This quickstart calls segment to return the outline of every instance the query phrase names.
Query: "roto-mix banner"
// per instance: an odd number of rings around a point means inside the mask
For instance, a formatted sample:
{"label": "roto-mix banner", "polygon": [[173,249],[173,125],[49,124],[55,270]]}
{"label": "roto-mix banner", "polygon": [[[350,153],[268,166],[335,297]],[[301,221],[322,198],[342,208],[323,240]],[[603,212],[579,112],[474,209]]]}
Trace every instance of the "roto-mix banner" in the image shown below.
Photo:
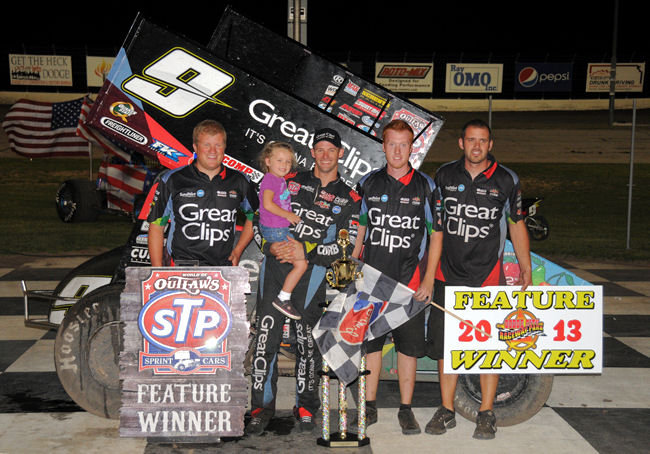
{"label": "roto-mix banner", "polygon": [[122,382],[122,406],[120,412],[120,435],[134,437],[194,437],[202,442],[226,436],[239,436],[243,434],[243,420],[247,399],[247,381],[244,376],[244,359],[247,347],[249,325],[246,319],[245,293],[250,291],[248,271],[241,267],[158,268],[129,267],[126,271],[126,287],[121,296],[120,317],[124,325],[124,342],[120,360],[120,378]]}
{"label": "roto-mix banner", "polygon": [[[133,150],[156,156],[164,166],[174,168],[188,163],[192,156],[192,130],[197,123],[208,118],[220,121],[227,131],[227,146],[224,164],[249,175],[256,183],[263,177],[255,162],[264,144],[272,140],[288,142],[294,146],[300,170],[313,167],[311,152],[313,133],[319,126],[338,130],[344,143],[345,153],[340,161],[339,172],[348,183],[355,184],[363,175],[385,163],[380,140],[320,109],[266,83],[225,60],[221,59],[199,46],[143,19],[138,18],[117,57],[107,81],[102,88],[89,115],[88,124]],[[417,155],[416,168],[424,158],[424,152]]]}
{"label": "roto-mix banner", "polygon": [[[459,318],[445,313],[445,373],[550,373],[555,374],[602,373],[602,330],[603,298],[601,286],[532,286],[523,291],[517,286],[476,288],[464,287],[446,287],[445,308]],[[459,319],[470,322],[476,329]]]}
{"label": "roto-mix banner", "polygon": [[433,89],[433,63],[401,63],[377,62],[375,65],[375,82],[393,91],[402,92],[431,93]]}
{"label": "roto-mix banner", "polygon": [[460,63],[448,63],[446,66],[446,78],[445,91],[448,93],[501,93],[503,80],[503,64],[482,64]]}

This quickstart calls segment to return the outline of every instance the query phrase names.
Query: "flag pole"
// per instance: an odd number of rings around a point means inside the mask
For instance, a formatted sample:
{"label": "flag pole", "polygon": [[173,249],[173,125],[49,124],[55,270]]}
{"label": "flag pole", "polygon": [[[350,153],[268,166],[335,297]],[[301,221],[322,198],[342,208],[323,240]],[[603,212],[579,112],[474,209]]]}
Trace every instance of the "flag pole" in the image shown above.
{"label": "flag pole", "polygon": [[93,175],[92,156],[92,145],[90,141],[88,143],[89,167],[89,180],[92,181],[93,179]]}
{"label": "flag pole", "polygon": [[469,326],[473,329],[483,334],[489,338],[492,338],[492,336],[481,329],[475,326],[470,322],[467,320],[465,320],[448,310],[432,301],[429,303],[438,309],[446,313]]}

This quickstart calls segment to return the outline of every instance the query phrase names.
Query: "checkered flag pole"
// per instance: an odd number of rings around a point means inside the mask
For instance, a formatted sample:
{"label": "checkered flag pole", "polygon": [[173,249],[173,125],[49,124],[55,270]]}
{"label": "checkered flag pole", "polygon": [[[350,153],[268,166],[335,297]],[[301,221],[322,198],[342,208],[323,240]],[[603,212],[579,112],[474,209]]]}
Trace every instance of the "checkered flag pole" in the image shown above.
{"label": "checkered flag pole", "polygon": [[323,356],[330,368],[340,381],[347,385],[356,379],[359,374],[359,368],[361,360],[361,346],[365,340],[371,340],[393,330],[414,316],[426,307],[426,302],[416,301],[413,297],[414,291],[399,283],[370,266],[361,262],[360,270],[363,274],[363,278],[356,281],[335,297],[313,330],[315,340]]}

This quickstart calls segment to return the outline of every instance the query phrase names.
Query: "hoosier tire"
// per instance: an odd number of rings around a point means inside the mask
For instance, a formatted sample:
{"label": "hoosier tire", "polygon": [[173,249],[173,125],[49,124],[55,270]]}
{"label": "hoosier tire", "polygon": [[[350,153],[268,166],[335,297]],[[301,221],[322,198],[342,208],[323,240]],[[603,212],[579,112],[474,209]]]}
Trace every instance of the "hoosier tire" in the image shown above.
{"label": "hoosier tire", "polygon": [[100,205],[99,196],[94,183],[88,180],[78,179],[64,181],[58,189],[56,195],[56,208],[59,218],[64,222],[91,222],[96,220],[99,213]]}
{"label": "hoosier tire", "polygon": [[120,295],[124,287],[123,282],[104,286],[92,291],[68,310],[58,330],[55,342],[55,363],[58,377],[69,396],[81,407],[89,412],[99,416],[114,419],[119,418],[119,411],[121,404],[121,397],[119,377],[119,355],[122,348],[123,325],[120,321]]}
{"label": "hoosier tire", "polygon": [[[494,411],[497,421],[497,426],[510,426],[526,421],[537,413],[545,403],[552,389],[553,375],[549,374],[519,375],[505,374],[500,376],[494,406]],[[454,405],[457,412],[470,421],[476,420],[481,398],[479,375],[467,374],[458,376]]]}

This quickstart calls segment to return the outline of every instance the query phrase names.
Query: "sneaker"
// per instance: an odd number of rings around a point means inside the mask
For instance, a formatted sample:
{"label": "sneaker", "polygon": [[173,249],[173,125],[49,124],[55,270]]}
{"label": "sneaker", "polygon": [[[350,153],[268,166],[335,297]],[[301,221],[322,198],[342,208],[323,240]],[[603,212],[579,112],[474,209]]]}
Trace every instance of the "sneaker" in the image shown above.
{"label": "sneaker", "polygon": [[479,411],[476,419],[477,425],[472,438],[479,439],[494,439],[497,428],[496,427],[496,418],[492,410],[488,410],[484,411]]}
{"label": "sneaker", "polygon": [[246,435],[257,435],[261,434],[265,430],[274,414],[273,410],[262,408],[257,408],[250,413],[252,417],[250,421],[246,426],[244,431]]}
{"label": "sneaker", "polygon": [[428,423],[425,428],[425,432],[429,434],[437,435],[445,433],[448,428],[450,429],[456,427],[455,413],[456,412],[452,411],[441,405]]}
{"label": "sneaker", "polygon": [[293,306],[290,300],[281,300],[277,297],[273,300],[272,305],[285,316],[295,320],[301,319],[301,316]]}
{"label": "sneaker", "polygon": [[398,411],[398,420],[402,430],[402,433],[406,435],[413,434],[417,434],[421,433],[420,427],[411,409],[410,408],[406,409],[402,409]]}
{"label": "sneaker", "polygon": [[298,408],[299,432],[312,432],[315,428],[315,424],[313,416],[310,412],[303,407]]}

